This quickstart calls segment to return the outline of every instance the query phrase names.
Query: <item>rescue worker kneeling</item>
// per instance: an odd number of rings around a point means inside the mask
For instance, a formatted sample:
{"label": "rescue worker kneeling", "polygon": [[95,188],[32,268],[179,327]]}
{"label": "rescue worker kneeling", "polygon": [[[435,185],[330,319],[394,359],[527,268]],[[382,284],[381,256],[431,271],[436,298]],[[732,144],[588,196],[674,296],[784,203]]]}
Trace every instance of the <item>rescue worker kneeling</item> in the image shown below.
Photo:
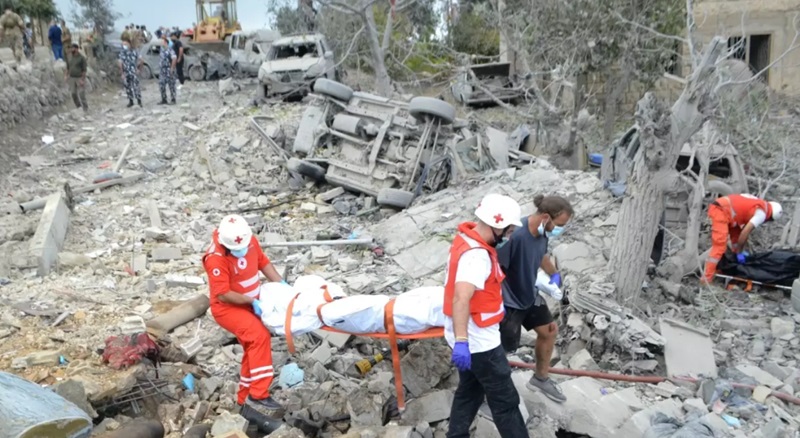
{"label": "rescue worker kneeling", "polygon": [[241,415],[257,426],[263,432],[268,433],[280,426],[285,409],[269,395],[269,390],[274,374],[272,360],[270,334],[260,319],[261,311],[259,299],[260,284],[259,271],[271,282],[284,282],[262,250],[245,219],[238,215],[229,215],[224,218],[212,236],[212,242],[203,258],[203,264],[208,276],[210,289],[210,307],[212,315],[219,325],[234,335],[244,350],[241,366],[237,403],[242,406]]}
{"label": "rescue worker kneeling", "polygon": [[521,226],[521,209],[517,202],[507,196],[491,194],[484,197],[475,212],[479,222],[475,223],[467,222],[460,224],[451,248],[446,277],[444,305],[445,323],[445,338],[453,350],[452,360],[459,372],[459,384],[453,399],[447,438],[469,438],[469,429],[485,397],[498,431],[503,438],[529,437],[519,406],[519,396],[511,378],[511,370],[501,343],[499,324],[504,314],[501,286],[504,276],[499,265],[495,249],[517,226]]}

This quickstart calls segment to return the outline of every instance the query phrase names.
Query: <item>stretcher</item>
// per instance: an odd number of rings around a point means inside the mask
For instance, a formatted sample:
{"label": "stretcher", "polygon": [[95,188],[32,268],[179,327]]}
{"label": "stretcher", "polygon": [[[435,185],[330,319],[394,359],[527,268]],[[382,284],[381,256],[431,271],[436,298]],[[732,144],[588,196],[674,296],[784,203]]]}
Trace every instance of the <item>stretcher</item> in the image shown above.
{"label": "stretcher", "polygon": [[773,284],[769,284],[745,278],[741,277],[732,276],[719,274],[715,274],[715,277],[724,280],[724,285],[727,290],[732,290],[735,282],[745,283],[744,292],[751,292],[753,285],[768,287],[791,291],[793,289],[790,287],[781,285]]}

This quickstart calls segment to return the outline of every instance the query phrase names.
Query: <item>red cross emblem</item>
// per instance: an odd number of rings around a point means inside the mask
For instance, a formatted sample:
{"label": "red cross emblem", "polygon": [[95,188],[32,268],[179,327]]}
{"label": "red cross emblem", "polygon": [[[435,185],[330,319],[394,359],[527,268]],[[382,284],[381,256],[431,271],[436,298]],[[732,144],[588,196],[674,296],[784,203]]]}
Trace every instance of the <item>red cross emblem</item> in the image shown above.
{"label": "red cross emblem", "polygon": [[237,238],[233,240],[237,243],[235,244],[240,244],[242,241],[243,240],[241,236],[237,236]]}
{"label": "red cross emblem", "polygon": [[498,214],[494,216],[494,219],[497,225],[503,221],[503,219],[502,215]]}
{"label": "red cross emblem", "polygon": [[236,219],[232,217],[233,218],[230,218],[229,222],[233,224],[234,223],[236,223]]}

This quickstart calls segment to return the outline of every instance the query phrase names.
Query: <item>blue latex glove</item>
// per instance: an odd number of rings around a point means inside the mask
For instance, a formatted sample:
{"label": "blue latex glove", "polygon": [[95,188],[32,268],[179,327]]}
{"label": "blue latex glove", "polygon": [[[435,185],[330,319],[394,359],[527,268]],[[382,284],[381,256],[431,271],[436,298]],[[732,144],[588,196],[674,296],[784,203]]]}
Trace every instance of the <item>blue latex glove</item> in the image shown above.
{"label": "blue latex glove", "polygon": [[550,276],[550,284],[554,284],[560,288],[562,285],[562,279],[560,274],[558,273],[554,273],[554,274]]}
{"label": "blue latex glove", "polygon": [[262,315],[262,311],[259,300],[254,300],[251,305],[256,316],[260,317]]}
{"label": "blue latex glove", "polygon": [[456,367],[460,371],[468,371],[471,367],[471,355],[469,349],[469,345],[467,341],[459,341],[455,343],[452,353],[451,360]]}
{"label": "blue latex glove", "polygon": [[749,256],[749,254],[747,251],[743,251],[743,252],[737,254],[737,262],[740,264],[744,264]]}
{"label": "blue latex glove", "polygon": [[285,279],[282,279],[280,282],[281,284],[288,285],[288,284]]}

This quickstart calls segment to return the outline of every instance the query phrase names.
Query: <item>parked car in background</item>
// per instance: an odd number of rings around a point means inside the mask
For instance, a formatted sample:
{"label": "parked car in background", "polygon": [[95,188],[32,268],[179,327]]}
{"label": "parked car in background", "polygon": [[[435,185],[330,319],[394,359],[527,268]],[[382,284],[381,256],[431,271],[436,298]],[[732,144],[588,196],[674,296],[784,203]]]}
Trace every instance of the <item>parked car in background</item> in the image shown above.
{"label": "parked car in background", "polygon": [[240,31],[234,32],[229,42],[230,60],[234,73],[238,76],[257,76],[260,67],[266,59],[272,42],[280,38],[280,32],[263,29],[255,31]]}
{"label": "parked car in background", "polygon": [[514,79],[510,72],[511,63],[496,63],[484,64],[461,67],[458,71],[455,79],[451,86],[451,91],[456,101],[462,104],[470,106],[487,105],[496,105],[496,99],[505,102],[510,102],[523,97],[523,91],[515,85]]}
{"label": "parked car in background", "polygon": [[[222,55],[210,52],[201,52],[198,56],[194,49],[184,46],[184,73],[193,81],[201,81],[214,78],[223,79],[231,75],[232,71],[230,64],[226,61]],[[140,73],[140,79],[146,79],[158,78],[159,73],[159,57],[161,49],[161,45],[160,40],[153,40],[141,46],[139,50],[143,63]]]}
{"label": "parked car in background", "polygon": [[259,87],[258,97],[262,98],[270,96],[282,96],[286,98],[301,98],[308,94],[315,80],[319,78],[325,78],[333,80],[338,77],[333,53],[329,47],[324,36],[320,34],[304,34],[306,35],[291,36],[278,39],[273,42],[267,56],[258,71]]}

